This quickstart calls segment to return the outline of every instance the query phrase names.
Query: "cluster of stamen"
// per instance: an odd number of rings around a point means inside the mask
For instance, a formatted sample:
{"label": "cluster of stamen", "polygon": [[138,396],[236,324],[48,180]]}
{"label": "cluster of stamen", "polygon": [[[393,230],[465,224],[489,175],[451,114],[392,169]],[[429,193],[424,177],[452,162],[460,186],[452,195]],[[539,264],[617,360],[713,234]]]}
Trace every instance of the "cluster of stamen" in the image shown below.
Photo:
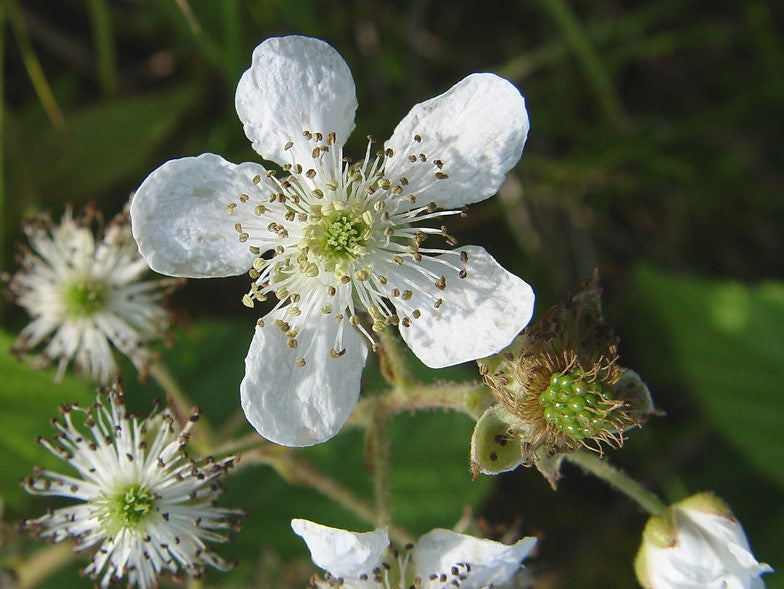
{"label": "cluster of stamen", "polygon": [[63,292],[63,303],[67,316],[73,318],[86,317],[90,317],[103,308],[106,303],[107,292],[105,284],[99,281],[87,279],[83,279],[67,285]]}
{"label": "cluster of stamen", "polygon": [[123,528],[136,529],[150,514],[153,509],[155,500],[153,494],[145,487],[134,483],[115,493],[106,496],[106,525],[116,532]]}
{"label": "cluster of stamen", "polygon": [[[306,131],[302,134],[311,155],[310,162],[292,162],[283,166],[284,176],[279,179],[274,171],[252,177],[250,189],[227,207],[227,213],[236,216],[238,207],[252,207],[253,218],[234,225],[239,237],[256,257],[249,272],[252,283],[242,302],[249,307],[274,295],[277,300],[276,309],[286,307],[287,318],[274,323],[285,334],[289,347],[298,348],[299,323],[312,312],[330,316],[339,326],[330,355],[337,358],[343,354],[342,333],[346,322],[363,333],[375,348],[374,332],[381,332],[392,325],[406,327],[423,312],[409,303],[417,284],[412,283],[409,270],[413,268],[422,278],[421,284],[431,283],[436,289],[424,293],[435,309],[445,302],[433,293],[446,290],[446,272],[436,272],[420,264],[424,256],[447,253],[447,249],[421,247],[427,235],[441,235],[450,247],[457,244],[443,226],[436,228],[411,224],[462,212],[458,210],[438,211],[435,203],[417,205],[417,196],[409,189],[410,179],[397,173],[395,152],[389,148],[373,155],[370,137],[364,160],[354,163],[345,157],[334,133],[325,135]],[[442,160],[430,161],[425,153],[405,154],[407,174],[416,179],[417,190],[423,191],[447,177]],[[465,279],[468,256],[463,252],[458,259],[432,258],[441,266]],[[371,330],[365,329],[359,313],[367,313]],[[283,147],[291,153],[294,142],[289,142]],[[305,357],[297,359],[297,364],[304,365]],[[422,141],[417,134],[413,142]]]}

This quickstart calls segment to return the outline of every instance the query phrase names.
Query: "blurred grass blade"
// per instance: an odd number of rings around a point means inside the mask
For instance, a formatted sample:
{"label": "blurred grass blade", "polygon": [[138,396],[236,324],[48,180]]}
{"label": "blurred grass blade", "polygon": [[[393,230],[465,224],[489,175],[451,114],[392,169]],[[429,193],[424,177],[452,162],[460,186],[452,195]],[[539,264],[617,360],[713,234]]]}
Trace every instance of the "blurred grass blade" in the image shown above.
{"label": "blurred grass blade", "polygon": [[91,21],[96,59],[97,71],[101,90],[104,96],[111,98],[117,96],[117,73],[113,29],[110,10],[105,0],[87,0]]}
{"label": "blurred grass blade", "polygon": [[784,52],[770,8],[767,3],[759,0],[746,0],[745,5],[746,18],[751,32],[751,38],[762,57],[765,64],[771,85],[779,97],[784,96]]}
{"label": "blurred grass blade", "polygon": [[[0,1],[0,138],[4,138],[5,92],[4,75],[5,51],[5,4]],[[4,268],[5,248],[5,225],[6,219],[4,214],[5,204],[5,168],[4,164],[5,158],[5,142],[0,139],[0,268]],[[4,304],[0,302],[0,310],[2,310]]]}
{"label": "blurred grass blade", "polygon": [[233,90],[242,71],[243,56],[241,54],[241,28],[239,4],[237,0],[226,0],[222,3],[223,11],[224,41],[226,65],[225,69],[228,73],[226,81]]}
{"label": "blurred grass blade", "polygon": [[16,0],[5,0],[5,5],[10,23],[15,35],[20,53],[26,70],[38,97],[50,120],[55,127],[61,131],[65,129],[65,119],[57,103],[53,93],[45,77],[39,61],[32,46],[24,17]]}
{"label": "blurred grass blade", "polygon": [[605,117],[617,128],[625,127],[628,122],[628,117],[615,90],[614,85],[608,72],[590,41],[584,29],[566,0],[543,0],[542,5],[560,28],[573,52],[583,69],[588,82],[590,83]]}
{"label": "blurred grass blade", "polygon": [[191,31],[195,34],[201,33],[201,27],[192,10],[187,0],[175,0],[180,10],[185,17],[190,27]]}

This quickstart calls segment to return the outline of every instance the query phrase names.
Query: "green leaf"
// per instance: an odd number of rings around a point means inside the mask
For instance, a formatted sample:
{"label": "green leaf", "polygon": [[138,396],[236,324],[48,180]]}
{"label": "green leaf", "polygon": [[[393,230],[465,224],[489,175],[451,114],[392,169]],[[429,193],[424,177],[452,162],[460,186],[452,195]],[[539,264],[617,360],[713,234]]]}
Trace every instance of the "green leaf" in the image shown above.
{"label": "green leaf", "polygon": [[64,202],[82,203],[95,198],[98,192],[122,181],[127,182],[155,163],[151,161],[157,148],[196,99],[195,88],[184,86],[163,92],[92,105],[81,110],[66,114],[67,129],[62,133],[48,126],[33,133],[21,126],[9,126],[9,143],[14,145],[14,150],[8,154],[9,166],[18,185],[10,187],[17,197],[50,206]]}
{"label": "green leaf", "polygon": [[36,443],[35,438],[40,435],[50,438],[54,433],[49,421],[58,414],[58,407],[63,403],[76,401],[85,406],[95,401],[95,393],[92,387],[72,376],[66,375],[61,382],[55,384],[52,371],[40,371],[32,369],[14,359],[9,352],[13,337],[0,331],[0,374],[2,378],[0,389],[0,456],[0,491],[10,518],[16,518],[24,508],[30,508],[33,513],[43,513],[49,504],[45,499],[35,498],[29,495],[19,487],[18,482],[22,477],[30,476],[34,465],[51,468],[65,472],[70,468]]}
{"label": "green leaf", "polygon": [[[653,338],[643,345],[655,359],[674,362],[712,424],[745,455],[749,462],[779,484],[784,486],[784,436],[779,435],[784,421],[784,361],[784,284],[771,282],[749,287],[736,282],[718,282],[680,277],[642,267],[635,274],[635,304],[641,324],[648,320],[660,330],[663,341]],[[669,354],[663,354],[662,346],[669,349]]]}

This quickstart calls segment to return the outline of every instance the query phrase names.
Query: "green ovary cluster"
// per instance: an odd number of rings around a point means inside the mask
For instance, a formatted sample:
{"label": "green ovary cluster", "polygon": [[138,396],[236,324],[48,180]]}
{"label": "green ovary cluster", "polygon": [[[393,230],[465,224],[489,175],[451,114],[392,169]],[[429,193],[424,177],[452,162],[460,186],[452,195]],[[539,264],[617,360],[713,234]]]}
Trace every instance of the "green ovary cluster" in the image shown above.
{"label": "green ovary cluster", "polygon": [[105,306],[107,297],[106,289],[104,284],[95,280],[86,279],[71,283],[67,286],[64,292],[64,303],[66,312],[69,317],[88,317],[94,314],[100,310]]}
{"label": "green ovary cluster", "polygon": [[568,373],[558,373],[551,375],[550,384],[540,396],[540,401],[543,407],[545,420],[559,431],[575,439],[593,438],[609,427],[606,418],[607,409],[606,405],[607,391],[599,381],[588,381],[580,370],[575,370]]}
{"label": "green ovary cluster", "polygon": [[127,528],[136,529],[149,516],[153,509],[155,500],[153,494],[147,489],[139,485],[132,485],[111,496],[108,501],[108,522],[113,529]]}
{"label": "green ovary cluster", "polygon": [[339,211],[321,220],[322,233],[321,238],[321,251],[326,257],[334,259],[344,259],[351,258],[356,255],[358,247],[364,246],[367,242],[367,234],[368,226],[361,216],[352,211]]}

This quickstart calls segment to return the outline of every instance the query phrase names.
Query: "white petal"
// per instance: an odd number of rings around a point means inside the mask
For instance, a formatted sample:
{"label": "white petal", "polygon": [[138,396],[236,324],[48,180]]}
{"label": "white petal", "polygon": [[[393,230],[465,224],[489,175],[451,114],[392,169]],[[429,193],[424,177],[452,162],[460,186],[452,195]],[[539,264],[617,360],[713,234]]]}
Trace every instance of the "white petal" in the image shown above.
{"label": "white petal", "polygon": [[[281,164],[290,163],[293,154],[303,166],[308,162],[314,144],[306,142],[302,131],[320,132],[325,136],[334,131],[340,144],[344,144],[354,126],[354,115],[357,105],[354,82],[347,64],[331,46],[321,40],[298,36],[269,38],[254,49],[251,67],[242,75],[236,91],[235,106],[247,137],[252,141],[253,147],[261,156]],[[292,154],[287,154],[284,148],[288,141],[294,141]]]}
{"label": "white petal", "polygon": [[382,556],[390,544],[386,528],[364,533],[356,533],[325,526],[304,519],[294,519],[291,523],[293,531],[304,539],[310,551],[314,564],[335,576],[347,579],[356,578],[363,574],[372,575],[372,570],[381,564]]}
{"label": "white petal", "polygon": [[[529,123],[524,99],[510,82],[493,74],[485,73],[470,75],[443,94],[415,106],[398,125],[384,147],[393,149],[395,155],[389,159],[386,167],[387,175],[394,184],[401,175],[409,180],[408,188],[417,195],[419,203],[434,202],[443,208],[456,208],[483,200],[497,192],[506,174],[520,160],[529,128]],[[428,160],[412,163],[406,158],[424,153]],[[446,173],[448,178],[436,179],[436,172]],[[440,169],[434,164],[439,159],[443,165]]]}
{"label": "white petal", "polygon": [[154,271],[171,276],[199,278],[238,275],[248,270],[255,256],[248,250],[248,245],[240,242],[234,224],[238,221],[226,212],[227,205],[238,200],[239,195],[253,189],[252,178],[257,175],[264,177],[265,171],[261,165],[250,163],[235,165],[216,155],[208,154],[168,161],[150,174],[135,193],[131,203],[130,211],[133,234],[141,254]]}
{"label": "white petal", "polygon": [[[411,319],[410,327],[400,326],[402,337],[421,361],[431,368],[440,368],[491,355],[505,348],[530,320],[533,312],[534,294],[530,286],[518,277],[506,271],[481,247],[467,246],[436,257],[426,257],[416,265],[446,278],[446,289],[438,290],[432,281],[426,280],[409,261],[397,269],[397,274],[406,278],[410,284],[416,284],[411,298],[404,302],[399,297],[394,299],[397,309],[410,317],[414,309],[421,311],[421,317]],[[443,260],[467,271],[466,277],[461,279],[455,269],[445,266]],[[409,287],[394,283],[390,275],[388,284],[401,290]],[[468,254],[468,261],[464,265],[459,258],[461,250]],[[433,301],[442,297],[443,303],[436,309]]]}
{"label": "white petal", "polygon": [[[322,442],[332,437],[340,430],[356,403],[359,394],[361,374],[367,354],[367,348],[361,335],[352,327],[347,325],[343,333],[344,356],[331,358],[330,350],[335,344],[336,323],[332,317],[325,316],[316,311],[306,318],[299,328],[298,347],[293,349],[288,346],[286,336],[273,324],[276,319],[286,320],[285,308],[266,315],[264,327],[257,327],[245,362],[246,372],[240,388],[242,406],[249,422],[265,438],[276,443],[289,446],[307,446]],[[294,363],[300,358],[305,358],[305,365],[300,367]]]}
{"label": "white petal", "polygon": [[479,589],[495,584],[502,584],[508,581],[519,571],[523,560],[533,548],[536,542],[536,537],[527,537],[510,546],[490,540],[480,539],[443,529],[435,529],[421,537],[414,549],[415,576],[425,579],[432,574],[445,574],[451,578],[452,567],[457,566],[460,574],[465,574],[467,570],[463,565],[471,565],[466,580],[460,582],[461,589]]}

